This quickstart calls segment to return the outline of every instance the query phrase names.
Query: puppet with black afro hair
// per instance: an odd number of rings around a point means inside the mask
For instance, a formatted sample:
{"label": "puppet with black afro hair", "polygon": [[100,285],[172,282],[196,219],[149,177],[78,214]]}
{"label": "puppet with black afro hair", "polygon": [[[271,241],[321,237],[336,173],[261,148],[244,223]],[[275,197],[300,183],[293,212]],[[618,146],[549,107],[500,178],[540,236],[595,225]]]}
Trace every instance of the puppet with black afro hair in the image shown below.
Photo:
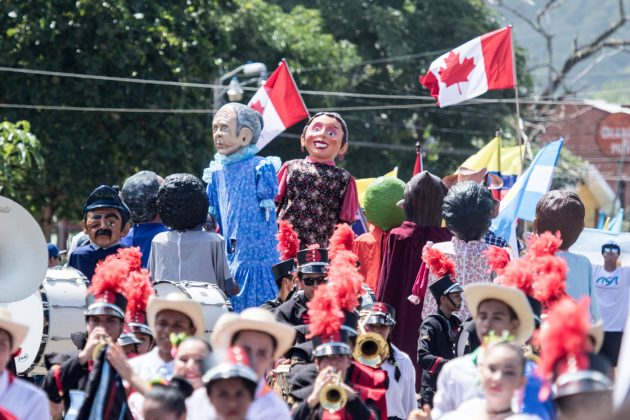
{"label": "puppet with black afro hair", "polygon": [[208,198],[203,183],[192,174],[174,174],[167,177],[158,190],[157,201],[158,212],[169,231],[158,234],[153,238],[148,267],[154,282],[162,280],[175,281],[193,281],[213,283],[228,294],[236,294],[225,253],[225,240],[215,232],[202,230],[202,225],[206,222],[208,209]]}

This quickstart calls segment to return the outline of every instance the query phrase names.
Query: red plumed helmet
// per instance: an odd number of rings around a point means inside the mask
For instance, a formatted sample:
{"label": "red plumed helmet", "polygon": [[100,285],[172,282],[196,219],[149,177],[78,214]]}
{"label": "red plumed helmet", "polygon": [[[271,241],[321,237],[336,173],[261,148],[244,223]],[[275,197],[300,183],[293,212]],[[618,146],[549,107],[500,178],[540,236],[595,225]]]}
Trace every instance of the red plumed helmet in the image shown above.
{"label": "red plumed helmet", "polygon": [[310,339],[317,336],[331,335],[339,332],[344,318],[344,314],[339,304],[338,298],[332,285],[329,284],[320,286],[315,290],[313,298],[307,304],[310,322],[308,326],[309,333],[305,338]]}
{"label": "red plumed helmet", "polygon": [[284,220],[280,220],[278,224],[278,231],[277,236],[278,244],[277,248],[280,254],[280,260],[283,261],[293,259],[295,258],[299,249],[299,241],[297,233],[294,230],[292,224]]}
{"label": "red plumed helmet", "polygon": [[356,255],[350,251],[342,250],[338,250],[335,258],[332,260],[328,274],[329,284],[334,290],[341,309],[351,312],[355,310],[359,304],[359,298],[363,292],[363,276],[360,274],[356,265],[358,259]]}
{"label": "red plumed helmet", "polygon": [[422,252],[422,260],[427,266],[432,274],[438,278],[444,277],[448,275],[452,280],[456,278],[455,267],[455,263],[443,253],[434,247],[426,244]]}
{"label": "red plumed helmet", "polygon": [[148,271],[144,269],[143,270],[131,272],[127,280],[125,288],[127,292],[127,299],[128,301],[126,314],[126,318],[130,320],[136,312],[146,312],[146,309],[149,297],[155,294]]}
{"label": "red plumed helmet", "polygon": [[526,258],[521,258],[510,262],[507,266],[500,270],[500,274],[495,281],[500,284],[517,288],[527,295],[533,297],[534,290],[533,289],[535,274],[530,262]]}
{"label": "red plumed helmet", "polygon": [[351,227],[348,224],[342,223],[336,225],[334,232],[329,241],[328,249],[329,251],[329,260],[333,261],[338,252],[342,250],[349,251],[353,252],[353,247],[355,235]]}
{"label": "red plumed helmet", "polygon": [[127,248],[123,248],[119,249],[116,255],[120,259],[124,260],[128,264],[129,272],[140,271],[142,267],[142,254],[139,247],[131,247]]}
{"label": "red plumed helmet", "polygon": [[125,284],[129,270],[127,263],[124,261],[119,259],[112,255],[97,264],[88,292],[96,295],[100,295],[106,291],[110,291],[116,293],[124,293]]}
{"label": "red plumed helmet", "polygon": [[570,370],[580,370],[588,368],[588,358],[586,352],[586,347],[590,323],[589,300],[586,296],[578,302],[569,297],[565,297],[553,305],[547,319],[543,324],[540,331],[541,359],[537,367],[539,375],[550,383],[558,376]]}

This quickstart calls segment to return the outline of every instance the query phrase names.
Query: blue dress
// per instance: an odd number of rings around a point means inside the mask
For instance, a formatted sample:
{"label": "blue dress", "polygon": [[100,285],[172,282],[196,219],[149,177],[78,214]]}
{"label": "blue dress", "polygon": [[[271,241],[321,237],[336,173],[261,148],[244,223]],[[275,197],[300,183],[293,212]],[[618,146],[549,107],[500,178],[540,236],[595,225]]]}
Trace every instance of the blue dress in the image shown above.
{"label": "blue dress", "polygon": [[276,236],[277,230],[274,199],[278,188],[275,168],[272,159],[255,156],[257,150],[255,146],[250,146],[230,156],[217,154],[204,171],[203,180],[208,183],[207,189],[210,207],[209,212],[217,219],[221,232],[225,239],[227,256],[231,274],[241,289],[239,294],[231,298],[234,311],[239,312],[248,307],[257,307],[276,296],[278,291],[271,268],[279,259]]}

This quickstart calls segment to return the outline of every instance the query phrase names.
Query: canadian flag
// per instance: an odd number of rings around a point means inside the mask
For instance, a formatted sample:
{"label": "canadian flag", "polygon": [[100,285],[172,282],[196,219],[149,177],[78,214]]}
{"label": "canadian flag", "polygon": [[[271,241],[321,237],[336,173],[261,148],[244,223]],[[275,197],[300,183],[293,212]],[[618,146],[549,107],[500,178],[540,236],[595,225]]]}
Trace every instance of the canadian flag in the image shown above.
{"label": "canadian flag", "polygon": [[251,99],[248,106],[262,114],[264,122],[264,126],[256,146],[260,150],[270,142],[278,135],[296,123],[308,117],[308,111],[284,59],[283,59],[278,67],[271,75]]}
{"label": "canadian flag", "polygon": [[420,77],[420,83],[430,90],[431,95],[436,98],[440,107],[453,105],[478,96],[490,90],[513,88],[516,83],[511,31],[511,25],[504,28],[485,34],[470,41],[441,56],[432,63],[426,75]]}

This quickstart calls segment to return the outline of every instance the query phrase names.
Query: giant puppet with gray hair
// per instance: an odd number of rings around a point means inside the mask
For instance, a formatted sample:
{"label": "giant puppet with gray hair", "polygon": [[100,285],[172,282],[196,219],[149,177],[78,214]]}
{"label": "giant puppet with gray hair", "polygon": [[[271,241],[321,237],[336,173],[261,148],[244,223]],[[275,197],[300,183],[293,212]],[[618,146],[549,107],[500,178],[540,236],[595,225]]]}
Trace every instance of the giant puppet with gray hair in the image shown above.
{"label": "giant puppet with gray hair", "polygon": [[235,311],[240,311],[248,307],[258,306],[276,296],[277,288],[271,268],[278,260],[276,233],[277,229],[274,199],[278,189],[275,167],[271,159],[256,156],[257,150],[256,144],[263,127],[263,117],[254,110],[240,103],[228,103],[220,108],[214,116],[212,126],[212,135],[217,152],[210,164],[204,171],[203,180],[208,183],[207,190],[210,204],[209,213],[216,219],[225,240],[230,269],[241,290],[239,294],[231,299]]}

